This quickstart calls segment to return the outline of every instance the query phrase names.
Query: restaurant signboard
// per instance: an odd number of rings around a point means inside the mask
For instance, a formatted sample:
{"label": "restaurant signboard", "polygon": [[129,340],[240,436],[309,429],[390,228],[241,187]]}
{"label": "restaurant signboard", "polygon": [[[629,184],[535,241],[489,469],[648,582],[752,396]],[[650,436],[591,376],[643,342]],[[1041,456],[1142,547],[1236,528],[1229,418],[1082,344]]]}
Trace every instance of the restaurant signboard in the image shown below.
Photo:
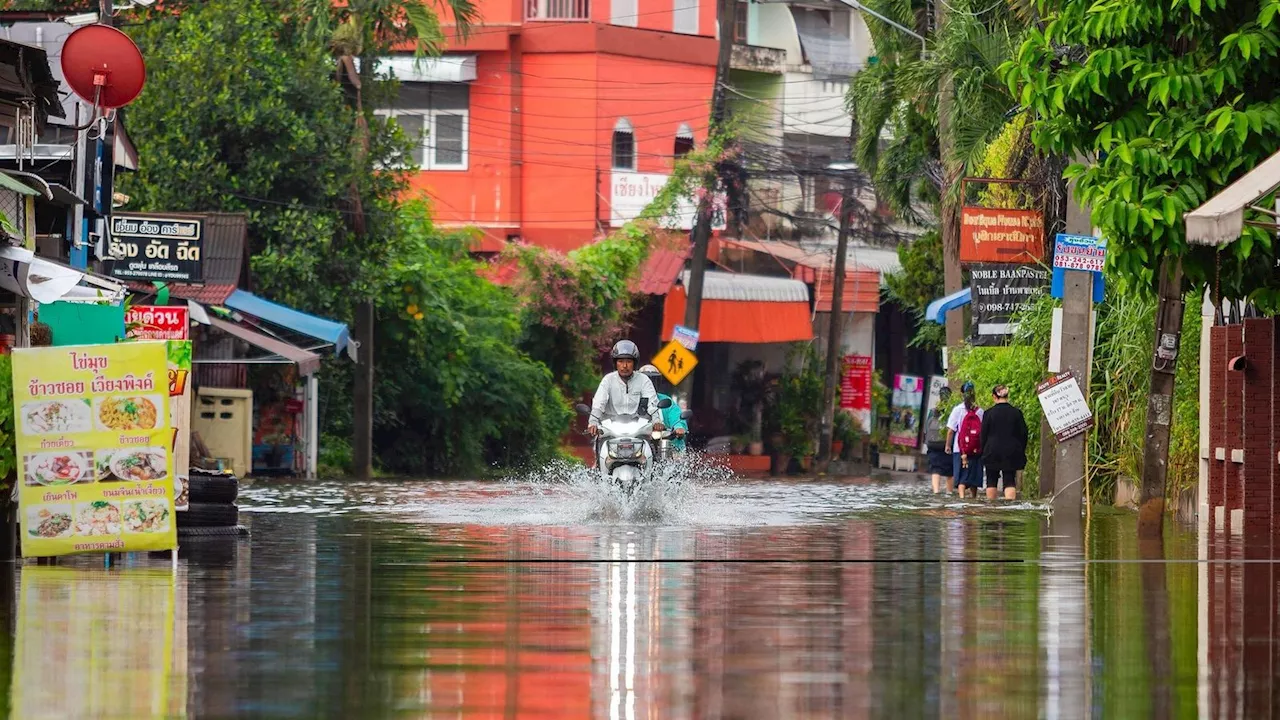
{"label": "restaurant signboard", "polygon": [[112,259],[103,262],[108,275],[117,279],[148,282],[153,281],[191,283],[203,282],[202,252],[204,237],[204,221],[202,217],[174,215],[144,215],[117,213],[111,217],[109,250]]}

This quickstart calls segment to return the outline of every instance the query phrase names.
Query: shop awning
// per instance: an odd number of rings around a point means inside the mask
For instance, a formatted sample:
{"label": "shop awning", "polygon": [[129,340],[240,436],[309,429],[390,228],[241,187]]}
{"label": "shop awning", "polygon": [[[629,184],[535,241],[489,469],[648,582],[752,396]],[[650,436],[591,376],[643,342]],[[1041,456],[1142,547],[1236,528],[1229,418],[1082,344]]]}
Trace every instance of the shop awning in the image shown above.
{"label": "shop awning", "polygon": [[[296,364],[300,375],[307,376],[314,374],[320,368],[320,356],[316,354],[285,342],[254,331],[231,322],[214,317],[210,319],[212,327],[241,339],[269,354],[265,357],[251,358],[244,361],[257,364]],[[230,361],[222,359],[207,362],[225,363]]]}
{"label": "shop awning", "polygon": [[962,307],[971,301],[971,292],[969,288],[964,289],[937,299],[929,303],[926,309],[925,320],[941,324],[946,324],[946,314],[952,310]]}
{"label": "shop awning", "polygon": [[650,253],[641,268],[639,275],[634,282],[632,288],[637,293],[652,295],[664,295],[669,292],[677,277],[682,273],[685,261],[689,254],[688,249],[674,249],[654,248]]}
{"label": "shop awning", "polygon": [[1203,204],[1185,215],[1187,239],[1189,243],[1216,246],[1228,244],[1239,238],[1244,227],[1244,210],[1280,187],[1280,153],[1276,153]]}
{"label": "shop awning", "polygon": [[400,82],[449,83],[471,82],[477,79],[477,56],[473,54],[449,54],[436,57],[417,57],[410,55],[383,56],[376,59],[378,71],[390,71]]}
{"label": "shop awning", "polygon": [[345,350],[354,358],[354,347],[350,340],[349,330],[345,324],[318,317],[260,298],[248,292],[236,289],[226,300],[224,304],[229,308],[255,317],[272,324],[324,342],[333,346],[335,354],[339,354]]}
{"label": "shop awning", "polygon": [[[764,242],[748,240],[720,240],[722,246],[728,249],[746,250],[770,256],[795,279],[814,285],[815,307],[816,312],[831,312],[834,271],[834,249],[808,249],[779,242]],[[860,266],[850,253],[847,257],[842,307],[845,312],[858,312],[873,313],[878,312],[880,299],[881,273],[878,269]]]}
{"label": "shop awning", "polygon": [[[808,288],[804,283],[794,279],[709,271],[705,273],[699,330],[699,341],[753,344],[805,341],[814,338],[809,302]],[[664,308],[662,340],[670,340],[675,324],[683,324],[687,298],[688,272],[682,274],[683,283],[667,293]]]}
{"label": "shop awning", "polygon": [[43,304],[62,301],[99,302],[105,301],[115,305],[122,300],[126,291],[124,284],[86,271],[70,267],[54,261],[36,256],[33,251],[18,247],[0,247],[0,287]]}

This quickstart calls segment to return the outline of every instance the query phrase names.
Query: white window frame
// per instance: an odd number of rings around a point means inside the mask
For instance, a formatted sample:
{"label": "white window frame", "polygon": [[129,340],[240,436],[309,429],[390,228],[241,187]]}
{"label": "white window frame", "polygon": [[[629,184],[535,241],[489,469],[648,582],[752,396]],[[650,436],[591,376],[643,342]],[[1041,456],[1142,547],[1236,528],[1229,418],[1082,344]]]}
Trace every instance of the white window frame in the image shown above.
{"label": "white window frame", "polygon": [[[625,116],[616,122],[610,137],[610,166],[613,171],[622,172],[638,172],[639,160],[638,144],[633,125]],[[616,164],[615,136],[620,133],[630,135],[632,139],[631,156],[631,167],[621,167]]]}
{"label": "white window frame", "polygon": [[697,35],[699,30],[700,0],[673,0],[673,32],[682,34]]}
{"label": "white window frame", "polygon": [[[455,109],[435,110],[412,108],[402,109],[376,109],[373,114],[385,118],[392,118],[402,115],[416,115],[424,118],[424,129],[426,133],[422,140],[422,146],[424,161],[420,167],[420,171],[465,171],[469,169],[469,110]],[[437,125],[439,116],[457,116],[462,118],[462,162],[458,164],[441,163],[436,160],[434,140],[437,136]]]}

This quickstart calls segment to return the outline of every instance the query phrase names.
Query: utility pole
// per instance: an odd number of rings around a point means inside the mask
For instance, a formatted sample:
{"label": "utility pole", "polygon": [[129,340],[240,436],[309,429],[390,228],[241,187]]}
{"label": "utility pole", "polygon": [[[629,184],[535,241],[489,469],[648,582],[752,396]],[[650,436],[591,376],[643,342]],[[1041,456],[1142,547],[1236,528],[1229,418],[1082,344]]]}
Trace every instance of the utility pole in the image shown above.
{"label": "utility pole", "polygon": [[[855,169],[849,169],[844,181],[841,205],[840,222],[833,274],[831,312],[827,344],[822,422],[817,459],[818,466],[824,473],[830,462],[833,439],[836,387],[839,380],[839,364],[844,316],[843,299],[846,274],[848,237],[851,229],[854,198],[853,186]],[[857,125],[856,116],[851,119],[848,156],[852,159]]]}
{"label": "utility pole", "polygon": [[1138,532],[1140,539],[1159,538],[1162,532],[1170,432],[1172,417],[1176,366],[1179,349],[1184,309],[1182,290],[1183,275],[1180,261],[1166,257],[1160,263],[1158,282],[1158,308],[1152,362],[1146,424],[1143,472],[1140,496]]}
{"label": "utility pole", "polygon": [[[694,331],[698,330],[712,220],[712,199],[716,184],[717,172],[708,172],[704,182],[703,193],[698,203],[695,223],[691,233],[692,245],[692,255],[684,325]],[[717,0],[717,24],[719,40],[719,47],[713,92],[708,137],[710,141],[721,130],[725,115],[725,91],[728,81],[734,37],[733,20],[737,0]],[[688,397],[692,394],[693,372],[681,384],[684,396]]]}

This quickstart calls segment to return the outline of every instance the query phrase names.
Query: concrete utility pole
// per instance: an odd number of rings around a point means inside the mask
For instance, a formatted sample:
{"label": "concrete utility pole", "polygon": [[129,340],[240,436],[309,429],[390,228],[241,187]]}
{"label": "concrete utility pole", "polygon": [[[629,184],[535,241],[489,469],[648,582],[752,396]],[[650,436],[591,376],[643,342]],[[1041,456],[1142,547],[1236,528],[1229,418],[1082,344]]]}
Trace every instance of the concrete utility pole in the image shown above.
{"label": "concrete utility pole", "polygon": [[[1061,371],[1072,371],[1087,400],[1090,357],[1090,334],[1092,303],[1093,274],[1087,271],[1067,270],[1064,275],[1061,351]],[[1056,490],[1053,500],[1054,518],[1069,518],[1068,522],[1079,522],[1082,511],[1086,445],[1088,433],[1083,433],[1056,444],[1054,449]]]}
{"label": "concrete utility pole", "polygon": [[1161,537],[1164,512],[1170,430],[1172,418],[1176,366],[1180,343],[1184,309],[1182,290],[1183,275],[1180,261],[1166,257],[1160,263],[1158,282],[1158,306],[1147,412],[1142,483],[1140,493],[1138,536],[1143,539]]}
{"label": "concrete utility pole", "polygon": [[[840,223],[833,274],[831,313],[827,344],[822,422],[817,460],[819,467],[824,473],[830,462],[833,440],[836,389],[839,382],[839,365],[844,317],[843,298],[846,275],[848,237],[850,233],[855,199],[853,186],[855,169],[849,169],[844,181],[841,205]],[[856,118],[851,119],[849,157],[852,158],[857,125]]]}
{"label": "concrete utility pole", "polygon": [[[712,220],[712,200],[715,189],[715,173],[711,173],[710,178],[704,184],[702,196],[699,200],[694,227],[691,232],[692,252],[684,326],[698,331]],[[717,21],[719,40],[719,47],[713,92],[708,137],[710,141],[722,127],[725,115],[725,89],[727,85],[734,39],[733,20],[737,0],[717,0]],[[681,384],[683,395],[690,397],[693,385],[692,371]]]}

